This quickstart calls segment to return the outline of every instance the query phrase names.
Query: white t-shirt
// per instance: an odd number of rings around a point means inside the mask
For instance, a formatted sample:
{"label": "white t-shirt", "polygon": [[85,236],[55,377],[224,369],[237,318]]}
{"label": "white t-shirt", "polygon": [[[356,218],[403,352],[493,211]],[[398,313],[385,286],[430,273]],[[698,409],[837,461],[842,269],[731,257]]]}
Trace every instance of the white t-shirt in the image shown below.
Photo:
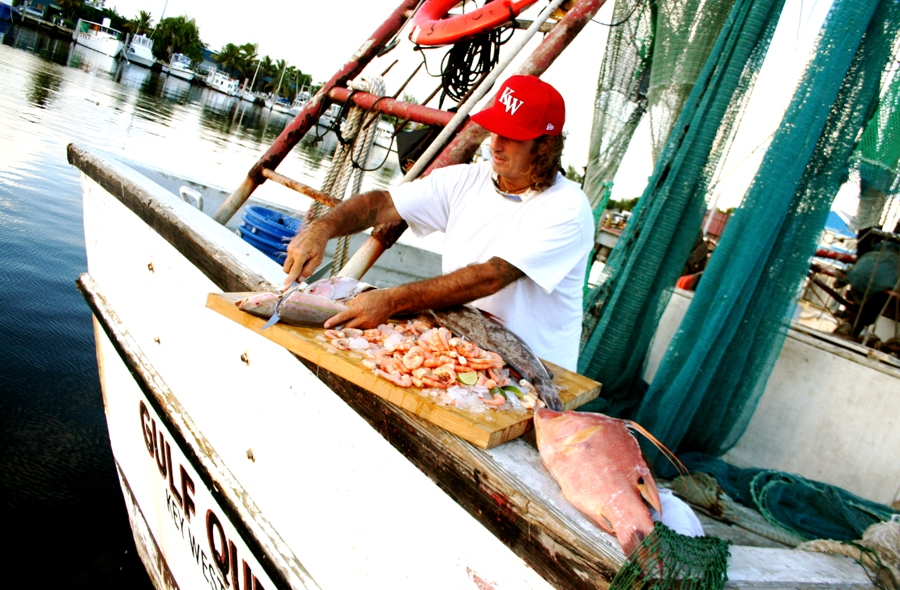
{"label": "white t-shirt", "polygon": [[491,162],[452,166],[439,169],[423,179],[391,188],[390,193],[397,211],[417,236],[423,237],[435,231],[445,232],[442,270],[446,274],[471,264],[483,263],[496,256],[519,268],[526,276],[490,296],[474,301],[473,305],[498,317],[508,329],[524,340],[539,357],[571,370],[576,370],[582,322],[582,296],[588,255],[593,246],[594,226],[588,199],[576,184],[559,175],[550,189],[519,202],[509,200],[495,190],[491,177]]}

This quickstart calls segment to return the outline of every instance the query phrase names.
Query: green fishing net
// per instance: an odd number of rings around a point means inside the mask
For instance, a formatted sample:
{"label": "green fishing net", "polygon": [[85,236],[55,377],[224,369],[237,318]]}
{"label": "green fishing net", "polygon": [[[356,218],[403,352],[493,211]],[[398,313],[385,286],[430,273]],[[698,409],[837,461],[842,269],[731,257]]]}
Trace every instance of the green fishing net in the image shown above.
{"label": "green fishing net", "polygon": [[[657,161],[648,185],[605,267],[600,283],[586,301],[579,372],[603,383],[605,394],[583,409],[615,414],[635,404],[631,388],[635,385],[656,326],[699,230],[706,207],[707,190],[719,166],[750,88],[761,65],[783,5],[782,0],[738,0],[734,5],[672,132],[665,150]],[[704,19],[699,18],[684,29],[689,36]]]}
{"label": "green fishing net", "polygon": [[[731,448],[742,434],[761,395],[786,336],[792,302],[797,296],[833,199],[847,176],[847,166],[861,131],[874,112],[900,23],[900,4],[894,0],[840,0],[834,3],[818,40],[816,50],[751,185],[722,238],[687,311],[634,418],[671,450],[704,452],[718,456]],[[660,457],[654,449],[647,449],[652,461]]]}
{"label": "green fishing net", "polygon": [[646,110],[650,57],[652,41],[651,3],[643,0],[617,0],[613,12],[612,23],[602,61],[595,100],[594,116],[583,188],[593,209],[605,210],[610,194],[609,190],[636,128]]}
{"label": "green fishing net", "polygon": [[866,185],[886,194],[896,192],[895,179],[898,174],[898,161],[900,161],[900,77],[895,74],[885,94],[881,100],[878,109],[866,127],[853,158],[854,164],[859,171],[861,179]]}
{"label": "green fishing net", "polygon": [[656,523],[654,530],[632,553],[610,584],[610,590],[661,590],[678,587],[683,590],[722,590],[727,580],[727,566],[729,542],[713,537],[687,537],[676,533],[662,523]]}
{"label": "green fishing net", "polygon": [[658,158],[714,46],[735,0],[711,2],[704,0],[658,1],[634,0],[617,0],[613,13],[611,27],[602,61],[595,100],[595,107],[584,187],[592,206],[605,209],[610,194],[602,189],[612,183],[633,135],[645,113],[649,112],[652,141],[651,154],[654,162]]}
{"label": "green fishing net", "polygon": [[[867,500],[841,488],[785,472],[756,468],[739,468],[713,456],[702,453],[691,452],[680,455],[679,459],[691,473],[704,473],[713,476],[725,494],[747,507],[757,510],[770,524],[805,540],[828,539],[839,541],[852,541],[860,539],[868,528],[874,524],[887,521],[900,512],[885,505]],[[659,473],[659,477],[672,478],[680,474],[670,465],[665,465]]]}

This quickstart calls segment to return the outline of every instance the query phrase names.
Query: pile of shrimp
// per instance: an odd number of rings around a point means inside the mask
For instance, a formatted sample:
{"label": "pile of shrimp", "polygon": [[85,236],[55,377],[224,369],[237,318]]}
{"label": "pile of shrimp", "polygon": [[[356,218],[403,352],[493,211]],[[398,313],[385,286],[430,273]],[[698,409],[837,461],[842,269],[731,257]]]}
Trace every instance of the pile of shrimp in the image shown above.
{"label": "pile of shrimp", "polygon": [[[472,342],[455,335],[444,327],[435,328],[422,320],[417,319],[402,323],[383,324],[376,329],[363,330],[347,328],[340,330],[325,330],[320,338],[339,350],[355,350],[367,355],[361,364],[380,377],[401,388],[420,387],[444,404],[460,406],[461,389],[477,398],[482,405],[500,408],[508,403],[513,409],[532,409],[537,401],[537,396],[531,383],[524,379],[517,382],[521,395],[521,400],[513,393],[499,389],[512,384],[509,373],[501,356],[495,352],[483,350]],[[466,386],[458,377],[467,373],[465,381],[475,383]]]}

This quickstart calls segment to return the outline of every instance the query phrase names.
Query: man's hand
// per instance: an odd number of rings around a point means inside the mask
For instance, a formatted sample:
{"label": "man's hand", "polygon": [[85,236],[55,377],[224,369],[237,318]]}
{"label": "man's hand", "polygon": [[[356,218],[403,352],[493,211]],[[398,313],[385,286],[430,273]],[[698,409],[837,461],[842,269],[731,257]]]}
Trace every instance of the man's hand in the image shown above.
{"label": "man's hand", "polygon": [[295,281],[308,278],[323,261],[325,246],[330,238],[354,234],[377,225],[402,220],[396,210],[389,192],[377,190],[355,196],[342,202],[324,216],[314,221],[304,230],[293,238],[287,248],[287,257],[282,268],[288,275],[285,281],[285,288]]}
{"label": "man's hand", "polygon": [[437,309],[470,302],[495,293],[515,281],[525,276],[517,267],[495,256],[485,263],[469,265],[446,275],[381,290],[371,290],[356,296],[349,304],[348,309],[328,319],[325,323],[325,328],[341,325],[350,328],[374,328],[388,321],[391,316],[400,313],[410,313],[430,309]]}
{"label": "man's hand", "polygon": [[329,329],[335,326],[342,325],[346,328],[358,328],[362,329],[375,328],[380,325],[386,323],[393,313],[394,289],[386,289],[382,290],[373,290],[361,293],[351,300],[347,310],[343,311],[328,319],[324,324],[324,328]]}
{"label": "man's hand", "polygon": [[303,231],[294,236],[287,247],[287,256],[282,269],[288,274],[284,284],[286,288],[297,280],[303,280],[310,276],[323,261],[325,247],[330,236],[325,227],[321,223],[313,222]]}

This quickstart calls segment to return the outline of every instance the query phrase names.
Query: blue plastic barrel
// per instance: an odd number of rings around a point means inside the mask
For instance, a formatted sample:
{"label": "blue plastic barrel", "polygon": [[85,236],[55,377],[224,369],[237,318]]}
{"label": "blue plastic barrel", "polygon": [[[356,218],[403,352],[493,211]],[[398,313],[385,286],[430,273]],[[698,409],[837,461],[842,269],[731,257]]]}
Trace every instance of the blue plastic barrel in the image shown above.
{"label": "blue plastic barrel", "polygon": [[262,252],[275,261],[283,264],[286,258],[286,243],[282,242],[275,242],[264,237],[257,233],[252,232],[251,229],[243,223],[237,228],[243,240]]}
{"label": "blue plastic barrel", "polygon": [[259,206],[250,206],[245,209],[242,219],[247,226],[255,233],[264,233],[271,239],[278,241],[289,241],[302,227],[302,221],[275,211]]}
{"label": "blue plastic barrel", "polygon": [[277,262],[283,263],[286,258],[286,246],[292,238],[302,227],[302,221],[272,210],[258,206],[248,206],[242,216],[242,222],[238,229],[242,239],[255,247]]}

